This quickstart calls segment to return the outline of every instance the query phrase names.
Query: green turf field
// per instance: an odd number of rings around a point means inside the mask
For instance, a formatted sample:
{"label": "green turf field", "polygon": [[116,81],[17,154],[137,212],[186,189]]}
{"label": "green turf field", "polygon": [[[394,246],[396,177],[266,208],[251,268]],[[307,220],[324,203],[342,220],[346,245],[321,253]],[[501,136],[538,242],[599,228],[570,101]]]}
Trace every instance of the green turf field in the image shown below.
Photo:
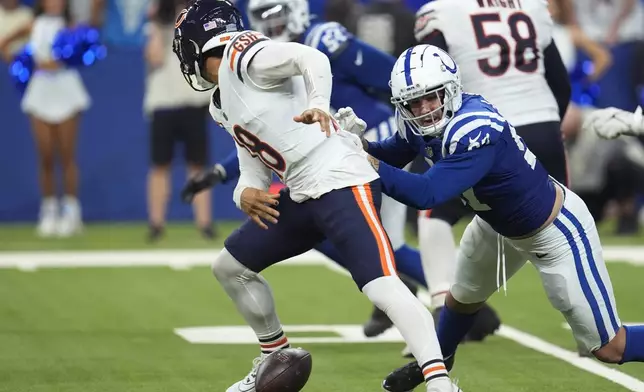
{"label": "green turf field", "polygon": [[[194,327],[243,326],[243,321],[206,267],[178,270],[165,267],[140,267],[135,259],[122,261],[134,266],[114,268],[69,268],[43,269],[27,272],[11,268],[0,271],[0,391],[15,392],[135,392],[178,392],[225,391],[229,385],[246,375],[258,350],[255,344],[194,344],[179,335],[203,341],[221,338],[220,332],[196,334]],[[493,300],[507,326],[506,336],[518,330],[540,339],[537,346],[549,354],[526,347],[529,342],[496,336],[481,344],[468,344],[461,348],[453,374],[465,391],[515,392],[520,391],[644,391],[644,364],[594,368],[596,361],[580,361],[568,351],[575,351],[575,345],[559,314],[550,308],[533,269],[529,265],[508,283],[508,296],[496,294]],[[316,339],[326,341],[361,340],[359,336],[335,332],[329,325],[359,325],[369,316],[370,306],[347,277],[322,265],[287,265],[271,268],[265,275],[274,288],[279,313],[284,324],[301,331],[290,334],[292,341],[312,352],[314,366],[313,375],[304,391],[379,391],[381,380],[390,370],[406,362],[400,355],[403,343],[305,343]],[[0,227],[0,264],[10,251],[63,250],[71,258],[77,257],[74,250],[171,249],[219,248],[222,240],[207,243],[188,225],[172,225],[165,240],[154,246],[144,244],[145,226],[141,225],[88,226],[83,237],[66,240],[39,240],[34,238],[32,226]],[[644,279],[644,266],[610,262],[609,267],[615,288],[620,315],[625,322],[644,321],[641,283]],[[553,353],[614,378],[633,376],[623,380],[624,387],[555,357]],[[642,237],[612,238],[606,234],[602,238],[606,244],[644,245]],[[221,240],[236,224],[230,223],[220,226]],[[563,355],[546,343],[565,349]],[[611,368],[622,372],[611,376]],[[36,263],[40,253],[32,253]],[[232,338],[246,340],[242,334]]]}

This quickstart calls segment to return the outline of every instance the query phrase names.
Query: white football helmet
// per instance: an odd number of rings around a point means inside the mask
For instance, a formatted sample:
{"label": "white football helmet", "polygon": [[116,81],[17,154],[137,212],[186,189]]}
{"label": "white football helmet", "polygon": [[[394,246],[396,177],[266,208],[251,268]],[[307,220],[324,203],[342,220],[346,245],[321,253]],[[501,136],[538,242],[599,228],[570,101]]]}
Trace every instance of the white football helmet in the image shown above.
{"label": "white football helmet", "polygon": [[[392,96],[391,101],[396,107],[400,117],[409,125],[412,132],[421,136],[440,136],[446,126],[460,108],[462,104],[462,88],[459,68],[455,62],[446,52],[439,48],[431,45],[417,45],[406,50],[397,60],[392,71],[390,83]],[[410,107],[411,102],[435,93],[442,105],[434,110],[415,117]],[[432,120],[430,125],[422,125],[429,123],[425,120]]]}
{"label": "white football helmet", "polygon": [[248,15],[252,29],[262,33],[273,40],[285,42],[293,41],[306,30],[310,23],[309,5],[307,0],[250,0],[248,6]]}

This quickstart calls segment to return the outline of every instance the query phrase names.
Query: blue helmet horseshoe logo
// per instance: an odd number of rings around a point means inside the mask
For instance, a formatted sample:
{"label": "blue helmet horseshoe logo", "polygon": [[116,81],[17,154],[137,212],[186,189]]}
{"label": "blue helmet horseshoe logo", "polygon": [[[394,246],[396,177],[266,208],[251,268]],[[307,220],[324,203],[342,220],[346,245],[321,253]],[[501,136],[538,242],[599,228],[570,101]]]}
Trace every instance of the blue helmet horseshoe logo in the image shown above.
{"label": "blue helmet horseshoe logo", "polygon": [[[437,57],[448,71],[453,74],[456,74],[457,70],[457,66],[454,60],[452,58],[453,66],[453,67],[448,66],[444,61],[442,57],[437,52],[433,53],[433,56]],[[446,54],[448,57],[450,56]]]}

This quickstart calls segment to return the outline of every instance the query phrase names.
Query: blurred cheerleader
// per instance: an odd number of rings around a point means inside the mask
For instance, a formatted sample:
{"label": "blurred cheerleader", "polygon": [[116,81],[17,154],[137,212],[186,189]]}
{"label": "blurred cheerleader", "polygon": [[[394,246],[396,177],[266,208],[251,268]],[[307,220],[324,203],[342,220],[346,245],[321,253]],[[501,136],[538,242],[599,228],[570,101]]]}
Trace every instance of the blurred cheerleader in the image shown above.
{"label": "blurred cheerleader", "polygon": [[[69,6],[66,0],[38,0],[35,6],[35,18],[31,31],[30,42],[33,48],[33,55],[36,62],[36,69],[25,92],[22,102],[22,110],[30,116],[39,159],[39,170],[42,199],[37,234],[46,237],[56,235],[64,237],[78,233],[82,229],[81,208],[77,197],[78,191],[78,172],[75,157],[77,135],[80,113],[90,106],[90,98],[77,71],[66,67],[52,59],[52,45],[56,34],[70,25]],[[64,196],[60,205],[57,203],[54,171],[56,155],[62,167]]]}

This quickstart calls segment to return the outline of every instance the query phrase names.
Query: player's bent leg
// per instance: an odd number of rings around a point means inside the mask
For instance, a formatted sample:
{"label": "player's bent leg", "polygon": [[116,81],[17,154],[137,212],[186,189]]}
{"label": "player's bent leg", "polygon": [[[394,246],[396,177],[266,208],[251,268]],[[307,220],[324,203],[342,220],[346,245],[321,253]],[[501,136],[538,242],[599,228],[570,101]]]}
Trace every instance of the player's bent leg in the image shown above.
{"label": "player's bent leg", "polygon": [[[503,252],[505,256],[506,277],[511,278],[525,263],[527,258],[509,245],[505,246],[508,241],[504,239],[501,247],[498,234],[486,223],[476,216],[467,227],[461,240],[460,247],[461,251],[457,259],[454,282],[446,298],[446,306],[442,307],[438,323],[437,334],[447,370],[450,371],[454,360],[454,355],[459,344],[474,324],[485,302],[499,287],[498,279],[497,262]],[[412,390],[420,383],[421,370],[415,362],[411,362],[388,375],[384,382],[385,389],[392,392],[404,392]]]}
{"label": "player's bent leg", "polygon": [[356,284],[371,301],[389,317],[401,333],[424,372],[423,380],[442,391],[450,391],[451,386],[436,337],[432,316],[417,298],[413,295],[396,275],[394,256],[389,239],[380,220],[379,212],[381,192],[379,180],[367,184],[333,191],[316,200],[315,214],[320,228],[348,262],[347,266]]}
{"label": "player's bent leg", "polygon": [[[421,262],[420,254],[417,250],[410,247],[405,243],[405,224],[406,206],[403,204],[383,194],[380,210],[382,224],[390,240],[393,251],[397,270],[401,275],[401,279],[412,293],[415,295],[418,289],[417,284],[426,285]],[[365,336],[370,337],[378,336],[390,328],[393,324],[386,314],[377,307],[374,306],[370,319],[364,324],[363,329]]]}
{"label": "player's bent leg", "polygon": [[253,361],[253,365],[248,375],[228,388],[226,392],[254,392],[257,373],[260,364],[266,356],[277,350],[289,347],[289,343],[275,310],[275,304],[272,292],[267,282],[256,272],[248,268],[233,257],[225,247],[211,266],[213,273],[228,295],[234,302],[239,312],[256,334],[261,348],[261,355]]}
{"label": "player's bent leg", "polygon": [[644,326],[624,327],[618,316],[611,281],[603,258],[600,240],[592,216],[581,199],[571,191],[566,190],[566,197],[561,212],[553,223],[532,238],[515,242],[516,246],[530,255],[532,262],[539,271],[545,290],[552,305],[562,313],[567,320],[580,349],[593,354],[600,361],[611,363],[644,362]]}
{"label": "player's bent leg", "polygon": [[[454,278],[454,270],[456,262],[456,248],[453,236],[452,226],[468,213],[460,199],[453,199],[431,210],[420,212],[418,220],[420,246],[423,264],[428,283],[435,315],[441,314],[446,295]],[[483,304],[481,311],[477,315],[469,331],[464,337],[464,341],[482,341],[488,336],[494,334],[500,326],[500,319],[494,310],[487,304]]]}
{"label": "player's bent leg", "polygon": [[280,204],[276,207],[281,216],[277,224],[269,225],[269,229],[265,230],[256,225],[253,221],[248,220],[225,240],[225,247],[212,265],[213,273],[236,306],[238,310],[256,334],[261,350],[260,356],[253,361],[253,367],[247,376],[230,387],[226,392],[253,392],[257,369],[265,357],[275,351],[288,346],[288,340],[284,334],[276,312],[272,293],[268,284],[258,273],[264,269],[278,262],[302,253],[310,249],[323,238],[313,223],[308,203],[294,203],[290,198],[286,189],[281,191]]}

